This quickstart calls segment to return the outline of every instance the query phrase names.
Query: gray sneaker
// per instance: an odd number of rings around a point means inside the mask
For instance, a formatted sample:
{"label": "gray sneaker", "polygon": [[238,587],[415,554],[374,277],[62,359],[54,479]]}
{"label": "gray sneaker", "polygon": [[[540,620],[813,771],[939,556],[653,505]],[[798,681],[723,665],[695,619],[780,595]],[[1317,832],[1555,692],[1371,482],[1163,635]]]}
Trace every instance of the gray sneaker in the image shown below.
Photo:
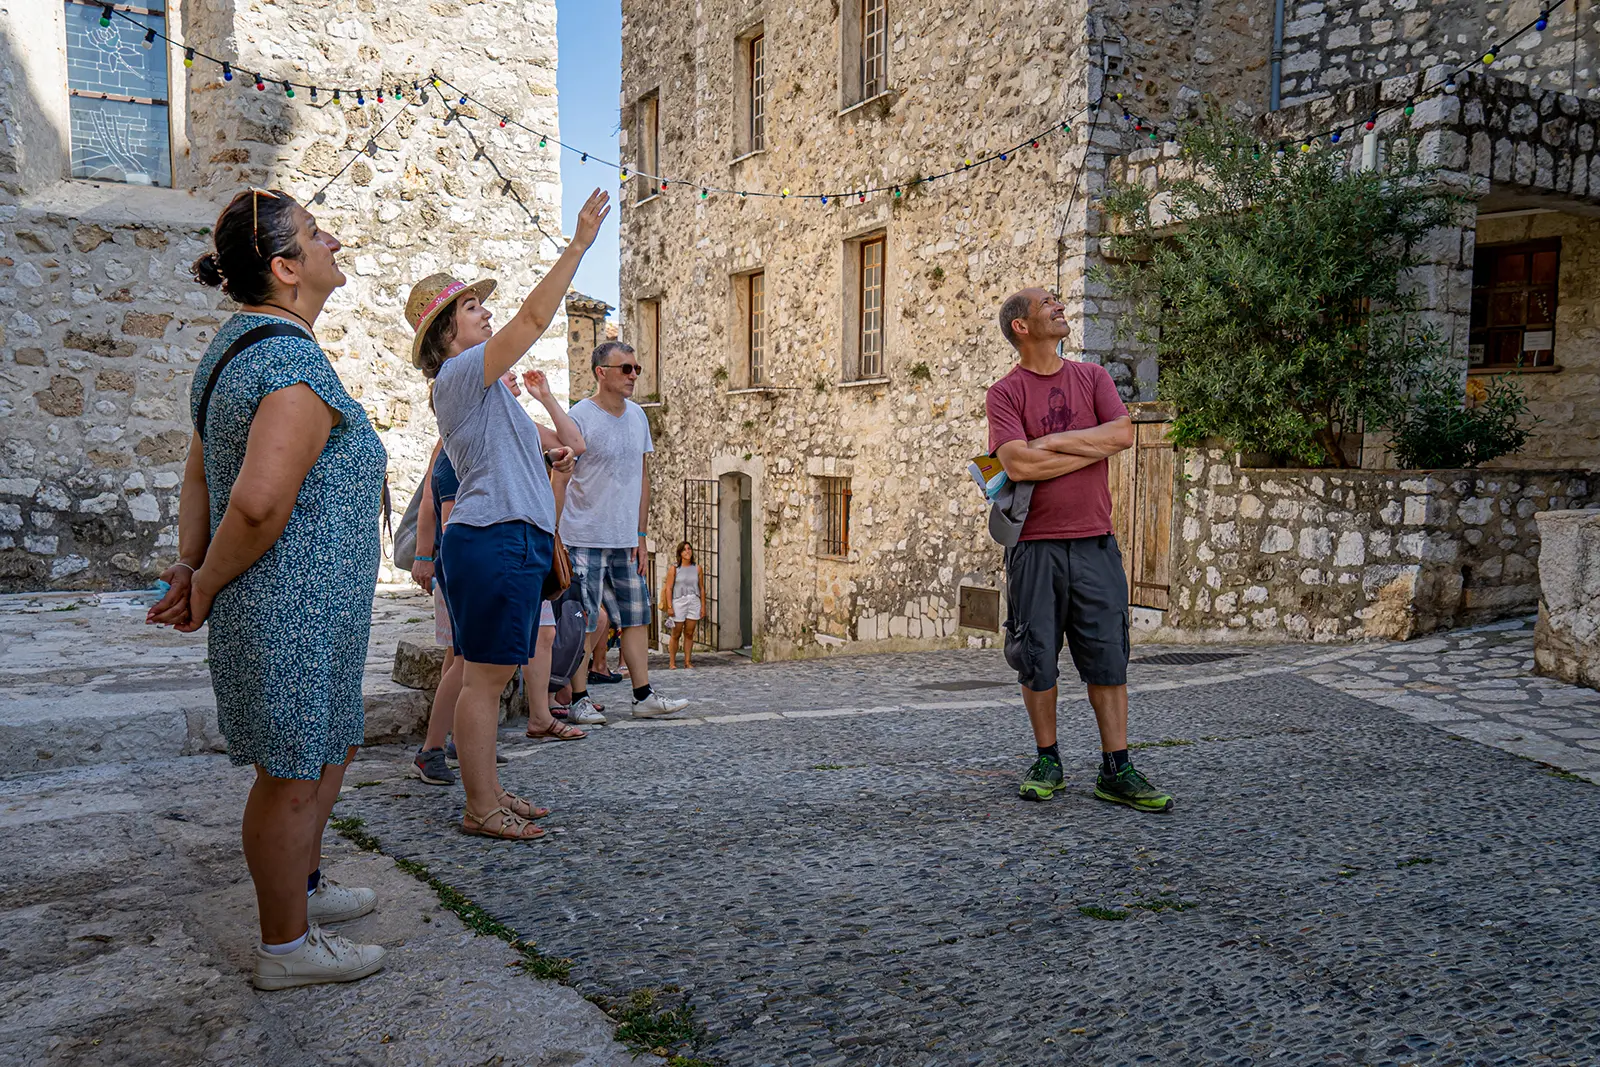
{"label": "gray sneaker", "polygon": [[441,786],[451,786],[457,782],[457,775],[448,767],[445,750],[441,748],[424,750],[419,749],[414,759],[413,773],[426,784]]}
{"label": "gray sneaker", "polygon": [[586,695],[571,704],[568,710],[567,722],[586,726],[595,725],[605,725],[608,720],[595,706],[591,698]]}

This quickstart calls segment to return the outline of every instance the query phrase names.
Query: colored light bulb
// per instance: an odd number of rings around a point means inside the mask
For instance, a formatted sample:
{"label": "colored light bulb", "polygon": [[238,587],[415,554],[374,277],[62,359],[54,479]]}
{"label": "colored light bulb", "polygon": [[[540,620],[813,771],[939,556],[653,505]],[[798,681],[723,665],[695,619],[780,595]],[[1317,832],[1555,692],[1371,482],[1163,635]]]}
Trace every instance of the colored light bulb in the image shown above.
{"label": "colored light bulb", "polygon": [[825,194],[820,197],[820,202],[824,207],[828,202],[828,198]]}
{"label": "colored light bulb", "polygon": [[700,192],[700,196],[702,200],[708,199],[708,190],[703,188]]}
{"label": "colored light bulb", "polygon": [[543,148],[547,147],[547,138],[542,134],[539,143],[539,147]]}
{"label": "colored light bulb", "polygon": [[1375,112],[1367,121],[1364,128],[1370,131],[1375,128],[1377,117]]}
{"label": "colored light bulb", "polygon": [[1535,21],[1534,28],[1538,31],[1542,31],[1546,29],[1548,25],[1548,11],[1541,11],[1539,18]]}
{"label": "colored light bulb", "polygon": [[185,49],[184,64],[188,69],[193,67],[195,55],[195,50],[191,47]]}
{"label": "colored light bulb", "polygon": [[255,88],[259,91],[264,91],[265,87],[265,82],[261,75],[257,74],[255,82]]}
{"label": "colored light bulb", "polygon": [[1333,131],[1330,135],[1330,139],[1331,143],[1339,143],[1341,136],[1340,131]]}
{"label": "colored light bulb", "polygon": [[1485,65],[1489,65],[1493,63],[1495,59],[1495,54],[1492,52],[1487,52],[1483,55],[1482,60]]}
{"label": "colored light bulb", "polygon": [[287,98],[295,98],[295,92],[293,87],[289,82],[284,82],[283,87]]}
{"label": "colored light bulb", "polygon": [[229,63],[224,62],[222,66],[222,74],[224,81],[231,82],[233,79],[233,72]]}
{"label": "colored light bulb", "polygon": [[110,27],[113,9],[112,5],[104,5],[102,11],[99,21],[100,27]]}
{"label": "colored light bulb", "polygon": [[148,29],[143,39],[142,46],[146,49],[153,49],[156,38],[156,31],[153,29]]}
{"label": "colored light bulb", "polygon": [[662,180],[660,184],[660,188],[662,192],[667,191],[669,183],[665,180]]}
{"label": "colored light bulb", "polygon": [[365,102],[363,89],[358,89],[357,94],[357,100],[358,106],[364,106]]}

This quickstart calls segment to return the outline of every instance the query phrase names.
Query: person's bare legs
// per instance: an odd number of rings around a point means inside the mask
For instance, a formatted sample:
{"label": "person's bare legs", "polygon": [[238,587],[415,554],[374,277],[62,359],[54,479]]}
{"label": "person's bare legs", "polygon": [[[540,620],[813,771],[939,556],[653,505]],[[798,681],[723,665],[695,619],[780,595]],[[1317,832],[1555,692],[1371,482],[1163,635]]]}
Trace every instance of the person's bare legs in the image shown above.
{"label": "person's bare legs", "polygon": [[609,629],[609,618],[603,605],[598,611],[597,627],[594,631],[585,636],[585,653],[572,678],[572,689],[576,692],[583,693],[587,691],[587,683],[591,665],[594,661],[597,647],[601,645]]}
{"label": "person's bare legs", "polygon": [[257,897],[262,944],[279,945],[294,941],[308,932],[306,882],[307,877],[306,858],[319,844],[324,809],[319,796],[321,781],[275,778],[257,764],[257,776],[245,805],[242,829],[243,849]]}
{"label": "person's bare legs", "polygon": [[677,623],[672,627],[669,639],[669,669],[676,669],[676,659],[680,641],[685,629],[686,623]]}
{"label": "person's bare legs", "polygon": [[1036,691],[1020,686],[1024,705],[1028,713],[1038,748],[1045,749],[1057,743],[1057,708],[1058,686],[1044,691]]}
{"label": "person's bare legs", "polygon": [[692,651],[698,621],[691,619],[684,622],[684,665],[686,669],[692,669]]}
{"label": "person's bare legs", "polygon": [[309,863],[305,872],[308,877],[320,868],[322,839],[334,806],[339,797],[345,772],[358,750],[354,745],[348,748],[346,761],[341,764],[326,765],[318,785],[317,798],[318,814],[309,854]]}
{"label": "person's bare legs", "polygon": [[517,665],[485,664],[466,662],[464,669],[462,689],[456,707],[454,732],[462,782],[466,791],[466,810],[476,818],[481,818],[501,805],[502,788],[498,779],[495,754],[501,693],[517,669]]}
{"label": "person's bare legs", "polygon": [[1128,695],[1126,685],[1112,686],[1087,685],[1088,698],[1094,710],[1101,738],[1102,752],[1117,752],[1127,748]]}
{"label": "person's bare legs", "polygon": [[631,685],[637,689],[649,685],[648,670],[648,628],[644,626],[624,627],[621,632],[621,658],[627,667]]}
{"label": "person's bare legs", "polygon": [[457,701],[461,690],[464,661],[447,648],[439,685],[432,704],[423,750],[443,748],[453,728]]}
{"label": "person's bare legs", "polygon": [[553,721],[550,710],[548,685],[551,673],[553,649],[557,631],[555,626],[541,626],[538,633],[534,657],[530,661],[524,675],[529,718],[527,728],[529,732],[547,730]]}

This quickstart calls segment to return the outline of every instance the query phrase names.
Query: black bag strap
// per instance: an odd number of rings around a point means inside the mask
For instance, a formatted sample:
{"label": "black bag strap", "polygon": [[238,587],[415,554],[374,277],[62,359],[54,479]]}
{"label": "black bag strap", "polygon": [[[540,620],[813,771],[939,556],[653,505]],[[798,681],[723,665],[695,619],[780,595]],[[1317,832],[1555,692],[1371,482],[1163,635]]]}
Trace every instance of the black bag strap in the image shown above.
{"label": "black bag strap", "polygon": [[210,399],[222,372],[235,356],[259,342],[273,337],[284,336],[297,336],[316,340],[303,329],[281,320],[250,329],[234,341],[215,364],[200,399],[195,420],[196,431],[203,438]]}

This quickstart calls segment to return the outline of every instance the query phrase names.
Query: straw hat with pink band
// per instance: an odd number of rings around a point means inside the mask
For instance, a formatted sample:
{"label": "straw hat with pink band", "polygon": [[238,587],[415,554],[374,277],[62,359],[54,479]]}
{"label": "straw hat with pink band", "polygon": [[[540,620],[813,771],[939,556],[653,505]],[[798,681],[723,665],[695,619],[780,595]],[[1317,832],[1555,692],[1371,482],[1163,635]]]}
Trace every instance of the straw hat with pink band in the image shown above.
{"label": "straw hat with pink band", "polygon": [[496,279],[484,279],[468,285],[446,273],[436,273],[416,283],[413,287],[406,303],[405,314],[414,331],[411,359],[414,366],[420,366],[418,359],[423,338],[439,315],[453,304],[455,300],[465,295],[475,296],[481,304],[493,293],[497,285]]}

